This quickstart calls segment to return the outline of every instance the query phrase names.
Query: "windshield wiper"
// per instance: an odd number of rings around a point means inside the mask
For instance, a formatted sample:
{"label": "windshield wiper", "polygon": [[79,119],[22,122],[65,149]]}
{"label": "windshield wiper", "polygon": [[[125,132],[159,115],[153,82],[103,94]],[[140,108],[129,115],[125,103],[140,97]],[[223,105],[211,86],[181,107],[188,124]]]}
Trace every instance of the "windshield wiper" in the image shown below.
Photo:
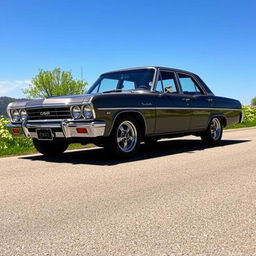
{"label": "windshield wiper", "polygon": [[121,89],[114,89],[116,90],[112,90],[101,92],[104,93],[108,93],[117,92],[121,92],[123,90]]}

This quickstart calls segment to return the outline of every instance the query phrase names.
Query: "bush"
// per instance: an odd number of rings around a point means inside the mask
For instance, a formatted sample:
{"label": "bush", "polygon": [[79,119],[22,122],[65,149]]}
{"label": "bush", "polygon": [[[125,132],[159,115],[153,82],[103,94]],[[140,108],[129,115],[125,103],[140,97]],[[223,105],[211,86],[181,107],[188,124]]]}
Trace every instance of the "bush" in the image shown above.
{"label": "bush", "polygon": [[244,118],[243,123],[247,123],[256,121],[256,109],[249,106],[243,106],[243,108]]}
{"label": "bush", "polygon": [[5,155],[10,153],[13,154],[17,153],[16,154],[24,152],[33,151],[33,144],[31,139],[17,137],[13,137],[8,131],[6,127],[6,126],[9,122],[10,121],[2,116],[0,116],[0,155]]}

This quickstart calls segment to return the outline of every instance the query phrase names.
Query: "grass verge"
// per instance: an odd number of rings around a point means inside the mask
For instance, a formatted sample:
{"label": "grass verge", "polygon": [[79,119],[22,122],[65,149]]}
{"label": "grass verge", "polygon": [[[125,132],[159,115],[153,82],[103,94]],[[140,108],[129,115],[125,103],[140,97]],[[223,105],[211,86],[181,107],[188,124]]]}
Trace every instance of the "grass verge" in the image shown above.
{"label": "grass verge", "polygon": [[244,123],[241,123],[229,126],[224,129],[234,129],[241,128],[252,127],[256,127],[256,120],[253,121]]}
{"label": "grass verge", "polygon": [[[0,157],[15,156],[22,155],[35,154],[39,152],[32,146],[30,145],[31,146],[12,145],[14,146],[6,148],[0,150]],[[89,148],[94,147],[94,144],[81,145],[81,144],[76,143],[74,144],[70,144],[67,150],[71,150]]]}

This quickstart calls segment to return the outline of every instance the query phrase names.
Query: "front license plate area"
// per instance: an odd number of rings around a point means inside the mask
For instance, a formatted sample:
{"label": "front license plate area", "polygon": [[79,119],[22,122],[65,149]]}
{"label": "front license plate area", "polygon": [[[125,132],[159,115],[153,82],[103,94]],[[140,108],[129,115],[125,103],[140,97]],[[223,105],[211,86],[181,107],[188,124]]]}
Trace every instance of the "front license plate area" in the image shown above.
{"label": "front license plate area", "polygon": [[51,129],[39,129],[35,130],[37,131],[37,136],[39,140],[52,140],[53,138],[52,134]]}

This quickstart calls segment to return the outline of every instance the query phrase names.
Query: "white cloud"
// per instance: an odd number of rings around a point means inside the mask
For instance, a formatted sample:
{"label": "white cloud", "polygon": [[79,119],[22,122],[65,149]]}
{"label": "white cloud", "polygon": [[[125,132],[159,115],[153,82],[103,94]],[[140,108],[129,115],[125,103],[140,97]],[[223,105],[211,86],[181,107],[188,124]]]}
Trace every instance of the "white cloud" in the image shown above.
{"label": "white cloud", "polygon": [[14,81],[6,80],[0,80],[0,96],[18,97],[23,97],[22,89],[26,88],[32,82],[29,80],[12,80]]}

